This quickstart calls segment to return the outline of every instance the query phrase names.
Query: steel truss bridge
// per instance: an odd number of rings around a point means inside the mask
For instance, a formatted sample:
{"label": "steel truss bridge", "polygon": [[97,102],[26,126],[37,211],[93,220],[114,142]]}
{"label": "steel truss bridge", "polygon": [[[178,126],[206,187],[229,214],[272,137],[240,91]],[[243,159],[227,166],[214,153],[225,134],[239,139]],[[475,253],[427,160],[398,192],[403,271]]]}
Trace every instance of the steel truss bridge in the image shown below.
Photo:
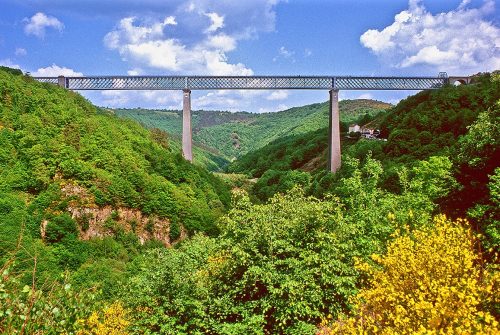
{"label": "steel truss bridge", "polygon": [[449,78],[445,76],[435,77],[365,77],[343,76],[91,76],[87,77],[35,77],[39,81],[57,84],[71,90],[181,90],[246,89],[263,89],[267,90],[278,89],[298,89],[329,90],[333,89],[344,90],[424,90],[440,88],[448,83]]}
{"label": "steel truss bridge", "polygon": [[446,73],[441,73],[436,77],[387,77],[353,76],[114,76],[50,77],[35,77],[36,81],[55,84],[70,90],[183,90],[183,118],[182,149],[184,157],[192,162],[191,100],[191,90],[297,90],[328,90],[330,94],[329,143],[329,153],[328,168],[332,173],[339,169],[341,163],[338,94],[338,90],[430,90],[437,89],[456,82],[463,84],[470,84],[470,78],[465,76],[448,77]]}

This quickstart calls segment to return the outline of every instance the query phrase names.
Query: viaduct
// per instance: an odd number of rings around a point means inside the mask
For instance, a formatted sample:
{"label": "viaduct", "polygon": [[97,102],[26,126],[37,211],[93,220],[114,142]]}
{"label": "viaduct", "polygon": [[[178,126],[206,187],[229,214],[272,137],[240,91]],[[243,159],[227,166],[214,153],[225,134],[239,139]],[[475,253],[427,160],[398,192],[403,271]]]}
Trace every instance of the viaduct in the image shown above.
{"label": "viaduct", "polygon": [[329,110],[328,171],[335,172],[341,167],[339,104],[338,96],[339,90],[428,90],[437,89],[449,84],[469,84],[472,78],[464,76],[448,77],[446,73],[441,72],[437,77],[379,77],[357,76],[123,76],[47,77],[34,77],[38,81],[56,84],[64,88],[74,90],[183,90],[183,111],[182,152],[185,159],[192,162],[191,95],[191,90],[274,90],[278,89],[295,90],[328,90],[330,99]]}

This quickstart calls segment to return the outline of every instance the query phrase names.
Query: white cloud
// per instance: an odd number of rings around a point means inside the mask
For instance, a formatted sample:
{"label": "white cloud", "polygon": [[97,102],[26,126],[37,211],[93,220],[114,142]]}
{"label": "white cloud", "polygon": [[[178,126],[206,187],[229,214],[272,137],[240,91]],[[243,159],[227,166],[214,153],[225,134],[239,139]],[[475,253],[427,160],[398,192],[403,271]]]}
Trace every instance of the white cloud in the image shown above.
{"label": "white cloud", "polygon": [[269,107],[261,107],[258,109],[258,113],[262,114],[265,113],[270,113],[274,111],[275,111],[275,110]]}
{"label": "white cloud", "polygon": [[195,10],[196,6],[195,4],[191,2],[187,8],[186,11],[189,12],[193,12]]}
{"label": "white cloud", "polygon": [[40,68],[31,74],[32,76],[49,77],[63,76],[70,77],[74,77],[83,76],[83,73],[74,71],[74,70],[69,68],[63,67],[61,67],[55,64],[51,64],[53,65],[44,68]]}
{"label": "white cloud", "polygon": [[285,104],[280,104],[277,106],[277,110],[280,111],[286,110],[290,108]]}
{"label": "white cloud", "polygon": [[381,30],[370,29],[360,36],[360,43],[384,61],[395,67],[404,68],[420,65],[432,66],[442,71],[468,73],[494,70],[500,68],[500,29],[493,23],[487,20],[488,15],[494,12],[494,0],[485,0],[482,6],[478,8],[468,8],[470,0],[465,0],[454,10],[443,13],[433,14],[427,11],[421,0],[410,0],[408,9],[397,14],[392,24]]}
{"label": "white cloud", "polygon": [[56,18],[57,17],[49,16],[41,12],[38,12],[30,18],[25,18],[24,21],[26,24],[24,28],[24,32],[28,35],[33,35],[39,38],[44,38],[45,34],[47,28],[53,28],[59,31],[62,31],[64,27],[63,23]]}
{"label": "white cloud", "polygon": [[255,98],[262,97],[265,93],[264,91],[254,90],[216,90],[195,98],[193,99],[192,104],[193,109],[220,109],[232,111],[239,111],[248,109],[251,105]]}
{"label": "white cloud", "polygon": [[136,18],[129,17],[121,20],[117,28],[105,36],[104,43],[109,49],[117,50],[124,60],[143,65],[151,68],[167,70],[174,72],[220,75],[250,75],[254,72],[241,63],[230,64],[226,53],[235,49],[237,43],[235,38],[224,33],[207,36],[202,40],[190,45],[183,43],[180,39],[171,37],[164,21],[151,23],[135,24]]}
{"label": "white cloud", "polygon": [[401,62],[401,67],[407,67],[412,66],[418,64],[428,64],[438,66],[442,64],[446,64],[452,62],[459,61],[460,56],[454,51],[441,51],[434,45],[431,46],[427,46],[419,50],[417,54],[406,58]]}
{"label": "white cloud", "polygon": [[21,69],[21,67],[17,64],[13,63],[11,59],[7,58],[8,59],[4,59],[0,60],[0,66],[3,66],[12,68],[17,69]]}
{"label": "white cloud", "polygon": [[266,97],[266,99],[271,101],[278,100],[284,100],[288,98],[289,94],[289,92],[285,90],[276,90],[278,91],[273,91],[271,94]]}
{"label": "white cloud", "polygon": [[205,30],[205,33],[210,33],[214,32],[223,27],[224,27],[224,16],[222,16],[214,12],[210,12],[212,13],[204,13],[204,15],[208,17],[211,21],[211,25]]}
{"label": "white cloud", "polygon": [[100,92],[103,99],[103,106],[110,107],[114,108],[123,107],[127,105],[131,99],[131,95],[129,92],[119,91],[104,91]]}
{"label": "white cloud", "polygon": [[192,108],[195,109],[214,109],[215,106],[224,106],[223,108],[224,110],[235,111],[242,109],[241,99],[235,92],[227,93],[223,91],[216,91],[214,92],[210,92],[205,95],[193,99]]}
{"label": "white cloud", "polygon": [[292,51],[287,50],[284,46],[281,46],[279,50],[278,51],[280,56],[284,57],[285,58],[292,58],[295,53]]}
{"label": "white cloud", "polygon": [[252,75],[253,71],[243,63],[231,61],[229,53],[237,49],[239,41],[255,37],[259,32],[268,31],[273,31],[275,26],[275,7],[279,0],[231,1],[227,2],[214,0],[171,0],[167,2],[155,3],[158,7],[166,6],[161,12],[170,14],[165,19],[157,20],[145,15],[142,10],[132,11],[139,16],[122,18],[114,29],[106,34],[104,38],[104,43],[107,48],[117,51],[123,60],[129,63],[132,68],[137,67],[143,68],[145,73],[153,73],[159,70],[185,74],[238,75]]}
{"label": "white cloud", "polygon": [[166,17],[163,23],[165,24],[163,25],[177,25],[177,23],[174,16],[168,16],[170,17]]}
{"label": "white cloud", "polygon": [[281,58],[284,59],[288,59],[292,61],[293,62],[295,62],[294,56],[295,54],[295,52],[287,49],[283,46],[281,46],[278,50],[278,55],[273,58],[273,62],[275,62]]}
{"label": "white cloud", "polygon": [[276,106],[274,106],[260,107],[257,112],[262,114],[263,113],[270,113],[279,111],[283,111],[289,109],[289,107],[285,104],[280,104]]}
{"label": "white cloud", "polygon": [[210,49],[210,48],[219,49],[222,51],[227,52],[234,50],[236,47],[236,40],[233,38],[229,36],[222,33],[221,34],[215,35],[208,37],[208,38],[205,43],[206,47]]}
{"label": "white cloud", "polygon": [[370,93],[365,93],[360,95],[355,99],[374,99],[373,95]]}
{"label": "white cloud", "polygon": [[128,70],[127,73],[130,76],[135,76],[140,75],[142,74],[142,70],[138,68],[133,68],[135,69]]}
{"label": "white cloud", "polygon": [[27,53],[26,49],[22,48],[16,48],[15,51],[15,55],[18,56],[23,56],[27,55]]}
{"label": "white cloud", "polygon": [[[117,23],[116,27],[107,33],[103,40],[106,47],[117,52],[130,69],[128,73],[134,75],[165,73],[170,74],[229,75],[252,75],[254,71],[244,64],[231,59],[231,52],[237,50],[240,41],[257,37],[257,33],[273,31],[275,26],[275,7],[279,0],[228,1],[206,0],[170,0],[166,2],[158,2],[158,6],[166,6],[163,10],[156,11],[170,16],[155,19],[142,10],[126,11],[135,13],[135,17],[123,17]],[[231,91],[210,91],[207,95],[200,92],[193,92],[192,101],[192,109],[219,109],[235,111],[242,110],[256,110],[256,100],[260,105],[270,103],[266,98],[271,93],[267,91]],[[123,106],[146,106],[151,108],[181,106],[182,96],[177,91],[173,94],[130,92],[115,92],[99,97],[105,104]]]}
{"label": "white cloud", "polygon": [[306,48],[304,51],[304,57],[306,57],[306,58],[311,56],[312,55],[312,51],[310,49]]}

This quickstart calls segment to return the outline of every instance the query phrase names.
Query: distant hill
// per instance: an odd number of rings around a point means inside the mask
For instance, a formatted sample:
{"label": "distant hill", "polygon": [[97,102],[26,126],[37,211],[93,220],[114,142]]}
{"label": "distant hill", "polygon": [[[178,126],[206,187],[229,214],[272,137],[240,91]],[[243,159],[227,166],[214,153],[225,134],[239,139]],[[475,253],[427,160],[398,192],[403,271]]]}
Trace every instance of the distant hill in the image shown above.
{"label": "distant hill", "polygon": [[[216,148],[223,158],[233,160],[249,152],[260,148],[281,137],[306,133],[320,129],[328,125],[328,101],[294,108],[279,112],[258,114],[245,112],[209,111],[200,110],[192,112],[193,137],[195,142],[210,148]],[[115,109],[114,113],[122,117],[135,119],[147,127],[161,129],[173,135],[180,135],[182,128],[182,112],[169,110],[121,109]],[[375,115],[388,109],[391,105],[380,101],[361,99],[356,100],[344,100],[340,102],[341,119],[343,128],[347,128],[348,123],[356,122],[362,115],[369,119]]]}

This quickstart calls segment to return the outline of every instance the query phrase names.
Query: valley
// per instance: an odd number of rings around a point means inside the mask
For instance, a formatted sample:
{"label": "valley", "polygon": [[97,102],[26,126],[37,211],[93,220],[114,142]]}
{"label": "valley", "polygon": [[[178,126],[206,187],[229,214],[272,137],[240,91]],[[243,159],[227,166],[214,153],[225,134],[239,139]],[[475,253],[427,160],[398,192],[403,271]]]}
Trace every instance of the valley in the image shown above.
{"label": "valley", "polygon": [[[193,127],[196,144],[194,165],[180,155],[181,111],[96,108],[78,93],[36,80],[19,70],[0,66],[0,333],[5,334],[305,334],[347,334],[362,331],[376,333],[381,323],[389,333],[411,333],[417,330],[493,334],[499,331],[498,271],[500,162],[500,73],[496,72],[474,75],[471,84],[415,93],[394,106],[375,100],[341,100],[342,166],[336,174],[326,171],[328,103],[318,103],[268,114],[193,111]],[[351,124],[376,125],[385,141],[372,140],[347,132]]]}
{"label": "valley", "polygon": [[[204,148],[211,148],[222,157],[230,161],[234,160],[251,151],[258,149],[283,136],[304,134],[328,126],[328,103],[324,102],[271,113],[258,114],[245,112],[207,111],[200,110],[192,112],[193,140]],[[182,111],[170,111],[135,109],[117,109],[112,111],[118,116],[136,120],[148,128],[157,128],[165,131],[180,138],[182,127]],[[361,121],[366,123],[392,106],[389,104],[372,100],[362,100],[345,100],[340,102],[341,124],[342,130],[347,132],[349,124]]]}

